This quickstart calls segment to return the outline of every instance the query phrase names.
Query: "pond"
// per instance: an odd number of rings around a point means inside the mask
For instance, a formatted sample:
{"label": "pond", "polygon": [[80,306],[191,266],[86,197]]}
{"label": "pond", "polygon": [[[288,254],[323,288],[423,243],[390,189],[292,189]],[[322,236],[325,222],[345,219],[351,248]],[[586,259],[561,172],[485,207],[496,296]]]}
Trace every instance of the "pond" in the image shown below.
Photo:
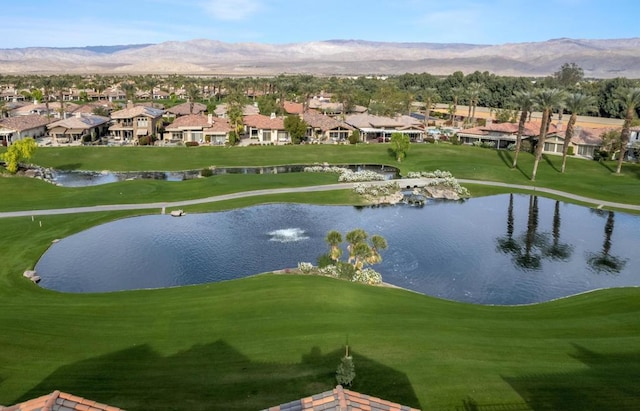
{"label": "pond", "polygon": [[289,204],[271,204],[214,213],[186,215],[180,218],[158,215],[129,218],[94,227],[54,243],[35,266],[44,288],[68,292],[98,292],[178,286],[228,280],[296,266],[300,262],[316,263],[318,256],[328,251],[324,238],[329,230],[336,229],[344,233],[355,228],[363,228],[370,234],[380,234],[388,240],[389,248],[382,253],[383,262],[373,267],[381,273],[385,282],[429,295],[457,301],[481,304],[514,305],[542,302],[596,289],[640,285],[640,252],[640,216],[597,210],[539,197],[522,195],[499,195],[458,202],[429,200],[423,208],[404,205],[380,207],[323,206]]}
{"label": "pond", "polygon": [[[194,179],[200,177],[201,170],[192,170],[167,172],[163,171],[131,172],[116,172],[108,171],[96,172],[92,171],[62,170],[48,170],[48,179],[55,184],[67,187],[82,187],[98,185],[136,179],[147,179],[171,181],[180,181]],[[212,175],[233,174],[276,174],[302,172],[307,165],[283,165],[281,166],[257,167],[218,167],[211,169]],[[341,166],[355,171],[364,170],[372,170],[384,175],[386,179],[399,178],[399,169],[384,165],[375,165],[361,164],[359,165],[347,165]]]}

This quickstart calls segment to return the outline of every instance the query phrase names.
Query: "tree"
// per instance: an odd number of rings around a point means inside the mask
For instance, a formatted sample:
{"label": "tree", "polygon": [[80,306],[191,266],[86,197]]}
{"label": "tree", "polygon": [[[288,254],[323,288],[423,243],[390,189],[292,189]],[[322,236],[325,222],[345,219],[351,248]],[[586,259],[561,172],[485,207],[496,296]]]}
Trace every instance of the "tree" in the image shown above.
{"label": "tree", "polygon": [[342,242],[342,237],[341,233],[335,230],[332,230],[327,233],[325,240],[330,246],[330,252],[329,254],[331,259],[335,262],[339,261],[339,260],[342,255],[342,249],[339,247]]}
{"label": "tree", "polygon": [[554,108],[558,107],[564,98],[564,92],[558,89],[550,89],[546,88],[541,90],[535,95],[534,100],[539,109],[542,111],[542,119],[537,143],[535,151],[535,158],[532,172],[531,181],[535,181],[538,167],[542,154],[551,119],[551,115]]}
{"label": "tree", "polygon": [[63,119],[64,117],[64,94],[65,90],[67,90],[72,86],[72,82],[70,77],[66,75],[58,76],[53,80],[53,85],[58,94],[58,98],[60,106],[59,113],[60,111],[60,118]]}
{"label": "tree", "polygon": [[428,87],[421,91],[421,96],[425,105],[425,118],[424,122],[425,130],[428,126],[428,124],[430,115],[431,107],[441,99],[438,93],[436,88]]}
{"label": "tree", "polygon": [[480,96],[484,91],[485,89],[483,85],[476,82],[474,82],[468,85],[467,92],[467,97],[469,101],[469,111],[468,120],[471,125],[475,122],[475,112]]}
{"label": "tree", "polygon": [[615,94],[615,98],[618,103],[621,104],[624,110],[624,122],[620,137],[620,154],[618,159],[618,163],[616,171],[616,174],[620,174],[629,141],[631,124],[636,115],[636,111],[640,106],[640,88],[636,87],[637,88],[624,88],[616,90]]}
{"label": "tree", "polygon": [[463,87],[459,86],[458,86],[451,88],[452,102],[452,106],[451,115],[450,122],[451,120],[451,125],[454,126],[454,121],[456,114],[458,102],[459,98],[464,95],[465,91]]}
{"label": "tree", "polygon": [[522,138],[524,131],[527,118],[529,113],[532,109],[533,105],[533,94],[527,91],[520,91],[515,93],[513,98],[514,102],[517,106],[521,112],[519,120],[518,129],[516,137],[516,140],[514,156],[512,167],[514,169],[517,165],[518,156],[521,148]]}
{"label": "tree", "polygon": [[[359,264],[358,256],[362,254],[362,249],[361,244],[367,245],[366,241],[369,235],[362,229],[354,229],[346,234],[346,240],[348,244],[347,249],[349,251],[349,255],[348,262],[351,263],[353,262],[354,267],[357,267]],[[360,250],[357,248],[360,247]]]}
{"label": "tree", "polygon": [[575,63],[564,63],[561,67],[559,71],[555,72],[553,76],[558,86],[564,89],[572,89],[582,80],[584,76],[584,72],[582,68]]}
{"label": "tree", "polygon": [[354,129],[356,130],[353,130],[349,137],[349,143],[352,144],[358,144],[356,143],[360,142],[360,132],[358,129]]}
{"label": "tree", "polygon": [[191,84],[188,84],[186,92],[187,92],[187,96],[189,100],[189,113],[193,115],[193,109],[195,101],[200,98],[200,91],[199,87],[195,84],[193,83],[189,83]]}
{"label": "tree", "polygon": [[577,118],[578,115],[589,111],[593,111],[596,109],[595,104],[596,102],[594,97],[579,93],[572,93],[567,95],[565,101],[564,100],[565,107],[571,114],[565,133],[562,152],[562,160],[561,173],[565,173],[566,161],[569,144],[574,134],[574,129]]}
{"label": "tree", "polygon": [[24,138],[13,143],[9,146],[6,152],[0,155],[0,157],[7,163],[6,168],[10,173],[15,174],[17,171],[20,162],[31,158],[37,147],[35,140],[31,138]]}
{"label": "tree", "polygon": [[356,374],[352,356],[349,355],[348,350],[348,346],[346,346],[346,352],[344,357],[342,357],[341,361],[337,368],[336,373],[336,379],[338,384],[350,386],[355,378]]}
{"label": "tree", "polygon": [[287,116],[284,120],[284,127],[290,136],[293,143],[298,145],[302,140],[302,138],[306,135],[309,125],[297,115],[293,115],[291,116]]}
{"label": "tree", "polygon": [[410,145],[410,141],[409,137],[405,134],[401,133],[393,133],[391,137],[391,149],[395,155],[398,162],[401,162],[406,156],[406,154],[409,149]]}

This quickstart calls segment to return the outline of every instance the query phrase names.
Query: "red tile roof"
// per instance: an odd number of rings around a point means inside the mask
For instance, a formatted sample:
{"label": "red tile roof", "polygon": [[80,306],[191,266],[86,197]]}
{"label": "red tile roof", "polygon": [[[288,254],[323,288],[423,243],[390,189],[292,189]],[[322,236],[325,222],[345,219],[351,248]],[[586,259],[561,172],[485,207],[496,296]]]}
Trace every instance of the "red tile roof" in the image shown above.
{"label": "red tile roof", "polygon": [[0,407],[1,411],[124,411],[116,407],[103,404],[70,394],[58,391],[54,391],[53,393],[29,400],[25,402],[4,408]]}
{"label": "red tile roof", "polygon": [[303,113],[304,107],[302,103],[297,103],[286,101],[284,103],[284,109],[286,113],[291,114],[299,114]]}
{"label": "red tile roof", "polygon": [[232,131],[233,127],[229,123],[228,119],[224,118],[220,118],[214,117],[213,122],[210,127],[205,128],[203,131],[206,133],[228,133]]}
{"label": "red tile roof", "polygon": [[[499,133],[516,135],[518,131],[518,123],[492,123],[484,126],[474,127],[460,131],[459,134],[468,134],[482,136],[488,135],[492,133]],[[540,122],[527,122],[522,136],[534,137],[539,135],[541,126]],[[549,133],[556,133],[557,129],[555,124],[550,124]]]}
{"label": "red tile roof", "polygon": [[45,116],[41,116],[36,114],[28,115],[5,118],[0,121],[0,128],[18,131],[18,132],[37,128],[42,127],[52,121]]}
{"label": "red tile roof", "polygon": [[246,116],[243,119],[244,124],[247,126],[258,129],[271,130],[284,130],[284,120],[278,117],[272,118],[268,116],[259,114]]}
{"label": "red tile roof", "polygon": [[193,103],[193,107],[192,112],[190,111],[191,107],[191,102],[186,102],[181,104],[180,104],[166,110],[169,113],[181,116],[191,114],[198,114],[206,111],[207,109],[206,105],[196,102]]}
{"label": "red tile roof", "polygon": [[354,128],[348,124],[347,124],[336,119],[320,113],[314,110],[308,110],[303,115],[303,119],[309,126],[313,128],[317,128],[325,132],[330,130],[334,130],[340,128],[348,130],[353,130]]}
{"label": "red tile roof", "polygon": [[[576,126],[574,129],[573,135],[571,139],[571,143],[575,145],[583,145],[598,146],[602,145],[603,140],[601,136],[609,131],[613,130],[613,128],[592,128]],[[562,130],[564,131],[558,133],[561,137],[565,137],[566,130]]]}
{"label": "red tile roof", "polygon": [[262,411],[366,411],[420,411],[417,409],[405,406],[375,397],[344,389],[342,386],[338,385],[335,389],[288,403],[272,407]]}
{"label": "red tile roof", "polygon": [[209,126],[208,116],[200,114],[191,114],[178,117],[165,129],[168,131],[183,129],[204,128]]}

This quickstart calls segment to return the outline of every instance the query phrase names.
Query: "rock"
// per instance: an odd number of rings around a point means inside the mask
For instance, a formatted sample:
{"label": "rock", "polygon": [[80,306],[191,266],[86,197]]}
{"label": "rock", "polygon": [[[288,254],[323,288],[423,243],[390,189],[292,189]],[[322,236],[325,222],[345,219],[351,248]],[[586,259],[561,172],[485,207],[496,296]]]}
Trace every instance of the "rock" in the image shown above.
{"label": "rock", "polygon": [[32,278],[37,277],[37,275],[36,271],[32,270],[28,270],[24,272],[23,276],[29,279],[34,279]]}

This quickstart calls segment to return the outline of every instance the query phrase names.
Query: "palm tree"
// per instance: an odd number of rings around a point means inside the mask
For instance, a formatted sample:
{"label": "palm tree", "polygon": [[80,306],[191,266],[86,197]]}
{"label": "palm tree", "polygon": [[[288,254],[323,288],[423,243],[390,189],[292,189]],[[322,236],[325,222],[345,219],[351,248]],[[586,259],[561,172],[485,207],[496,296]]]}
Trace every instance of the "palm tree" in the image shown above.
{"label": "palm tree", "polygon": [[189,83],[187,86],[187,91],[186,89],[188,100],[189,98],[189,113],[193,115],[193,109],[195,101],[196,100],[200,97],[200,90],[198,86],[194,83]]}
{"label": "palm tree", "polygon": [[330,257],[333,261],[337,262],[340,258],[342,254],[342,249],[339,247],[342,242],[342,237],[341,233],[335,230],[332,230],[327,233],[325,240],[330,246]]}
{"label": "palm tree", "polygon": [[524,132],[526,122],[528,114],[532,109],[533,105],[533,100],[534,96],[531,92],[525,91],[519,91],[514,94],[513,101],[521,111],[516,138],[516,141],[513,161],[512,168],[515,168],[517,165],[517,161],[518,157],[521,147],[522,135]]}
{"label": "palm tree", "polygon": [[631,123],[636,114],[636,110],[640,107],[640,88],[636,87],[636,88],[627,89],[625,88],[616,90],[615,95],[614,94],[616,100],[623,108],[625,112],[625,118],[620,138],[621,145],[616,174],[620,174],[621,172],[622,163],[624,159],[629,140]]}
{"label": "palm tree", "polygon": [[484,92],[484,87],[481,83],[474,82],[468,85],[467,92],[467,96],[469,100],[469,124],[474,124],[475,120],[475,112],[479,99],[480,95]]}
{"label": "palm tree", "polygon": [[354,267],[358,267],[356,266],[359,265],[360,259],[363,255],[369,254],[368,249],[366,254],[360,245],[360,244],[364,244],[368,247],[366,240],[368,236],[366,232],[362,229],[354,229],[346,234],[346,240],[348,243],[347,249],[349,252],[349,256],[348,261],[350,264],[353,260]]}
{"label": "palm tree", "polygon": [[458,101],[464,94],[464,88],[463,88],[459,86],[457,87],[453,87],[451,90],[451,97],[453,100],[453,106],[451,109],[451,117],[449,120],[451,121],[451,125],[454,126],[453,122],[456,116],[456,111],[458,108]]}
{"label": "palm tree", "polygon": [[68,89],[72,84],[71,78],[66,75],[61,75],[53,79],[53,85],[58,94],[58,98],[60,106],[60,119],[64,118],[64,91]]}
{"label": "palm tree", "polygon": [[428,126],[428,123],[430,115],[431,108],[433,104],[437,103],[440,99],[437,89],[432,87],[424,88],[421,93],[423,101],[425,105],[425,119],[424,121],[425,131]]}
{"label": "palm tree", "polygon": [[135,98],[136,87],[134,83],[130,82],[123,82],[120,87],[125,94],[127,100],[133,103],[134,102]]}
{"label": "palm tree", "polygon": [[47,119],[51,118],[50,117],[49,103],[52,85],[52,80],[50,76],[46,76],[46,77],[41,78],[40,83],[43,89],[43,96],[45,104],[46,110]]}
{"label": "palm tree", "polygon": [[564,98],[564,93],[562,90],[554,88],[545,88],[536,93],[534,100],[539,109],[542,111],[542,118],[541,125],[535,152],[535,157],[531,180],[531,181],[535,181],[538,167],[544,148],[544,146],[550,123],[551,115],[554,108],[558,107]]}
{"label": "palm tree", "polygon": [[376,264],[382,262],[382,258],[380,254],[380,250],[385,250],[388,246],[385,238],[379,235],[373,235],[370,240],[371,242],[370,253],[368,257],[366,258],[366,262],[371,265]]}
{"label": "palm tree", "polygon": [[578,115],[586,112],[596,110],[596,98],[580,93],[572,93],[567,95],[565,101],[564,100],[565,107],[571,114],[565,133],[562,154],[562,160],[561,173],[565,173],[566,161],[569,144],[574,134],[574,129],[577,118]]}

